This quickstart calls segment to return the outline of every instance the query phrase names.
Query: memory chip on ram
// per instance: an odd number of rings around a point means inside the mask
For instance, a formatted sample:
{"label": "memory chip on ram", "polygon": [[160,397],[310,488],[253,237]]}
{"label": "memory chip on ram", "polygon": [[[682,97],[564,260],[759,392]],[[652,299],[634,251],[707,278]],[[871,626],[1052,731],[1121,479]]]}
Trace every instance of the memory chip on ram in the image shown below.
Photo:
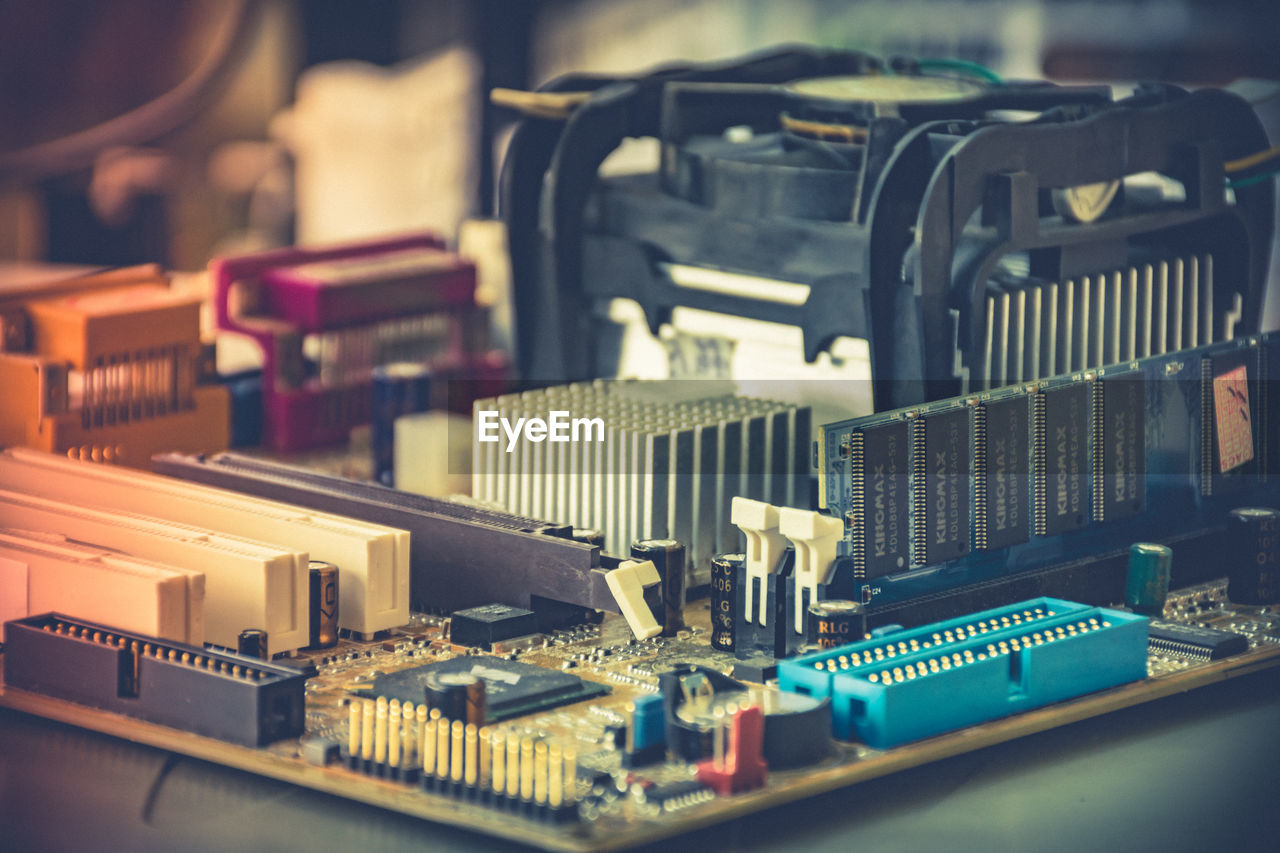
{"label": "memory chip on ram", "polygon": [[909,540],[908,533],[909,502],[908,431],[906,423],[900,421],[879,426],[856,429],[850,433],[851,489],[852,506],[849,519],[852,529],[854,568],[862,577],[877,577],[908,569]]}
{"label": "memory chip on ram", "polygon": [[1140,372],[1101,379],[1095,385],[1094,423],[1095,427],[1093,508],[1095,521],[1110,521],[1136,516],[1145,510],[1145,383]]}
{"label": "memory chip on ram", "polygon": [[973,460],[969,409],[965,407],[949,411],[924,415],[914,422],[913,455],[913,536],[915,544],[913,558],[918,565],[932,565],[965,556],[970,551],[970,492]]}
{"label": "memory chip on ram", "polygon": [[974,513],[975,549],[994,550],[1025,542],[1029,539],[1030,485],[1030,419],[1028,399],[1025,394],[1010,398],[979,403],[974,412]]}
{"label": "memory chip on ram", "polygon": [[1051,536],[1085,527],[1089,523],[1088,482],[1089,433],[1091,394],[1091,382],[1081,381],[1064,386],[1039,390],[1035,402],[1035,446],[1033,451],[1035,482],[1036,534]]}

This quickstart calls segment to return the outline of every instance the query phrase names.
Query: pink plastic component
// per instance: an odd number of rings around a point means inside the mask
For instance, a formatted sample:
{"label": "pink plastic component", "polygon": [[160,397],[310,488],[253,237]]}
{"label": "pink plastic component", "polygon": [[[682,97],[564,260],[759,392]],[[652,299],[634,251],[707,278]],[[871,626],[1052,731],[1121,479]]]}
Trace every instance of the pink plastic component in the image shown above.
{"label": "pink plastic component", "polygon": [[287,248],[211,261],[216,326],[251,337],[263,353],[263,441],[278,451],[290,451],[346,440],[352,427],[370,421],[371,387],[367,375],[345,376],[339,383],[324,383],[305,378],[298,382],[289,381],[288,370],[301,374],[304,336],[432,314],[453,315],[446,350],[438,358],[464,367],[476,360],[487,377],[491,374],[485,354],[467,353],[462,315],[475,311],[475,268],[469,261],[445,250],[443,241],[429,233],[320,248]]}

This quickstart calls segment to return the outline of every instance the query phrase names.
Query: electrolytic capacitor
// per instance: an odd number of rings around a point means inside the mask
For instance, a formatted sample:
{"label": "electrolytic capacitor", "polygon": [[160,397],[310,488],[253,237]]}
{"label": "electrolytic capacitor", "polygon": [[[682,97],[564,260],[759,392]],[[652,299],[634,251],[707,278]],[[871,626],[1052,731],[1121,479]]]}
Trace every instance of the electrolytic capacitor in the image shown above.
{"label": "electrolytic capacitor", "polygon": [[571,538],[575,540],[583,543],[600,547],[604,547],[604,535],[602,531],[594,528],[573,528]]}
{"label": "electrolytic capacitor", "polygon": [[637,540],[631,547],[632,559],[652,561],[661,580],[663,605],[663,636],[673,636],[684,627],[683,612],[685,601],[685,547],[681,542],[671,539]]}
{"label": "electrolytic capacitor", "polygon": [[809,613],[807,639],[808,643],[827,649],[862,640],[865,635],[865,611],[862,604],[846,600],[829,599],[815,602],[808,607]]}
{"label": "electrolytic capacitor", "polygon": [[1164,608],[1169,588],[1172,558],[1172,551],[1168,546],[1152,543],[1133,543],[1130,548],[1125,588],[1125,604],[1136,613],[1151,616],[1160,616]]}
{"label": "electrolytic capacitor", "polygon": [[1260,605],[1280,602],[1280,509],[1249,507],[1234,510],[1228,515],[1226,531],[1227,553],[1228,597],[1234,603]]}
{"label": "electrolytic capacitor", "polygon": [[486,704],[484,681],[477,676],[464,672],[432,673],[427,677],[424,692],[428,708],[439,711],[442,717],[452,721],[468,721],[470,712],[472,717],[483,718]]}
{"label": "electrolytic capacitor", "polygon": [[266,631],[255,628],[247,628],[240,632],[237,639],[237,650],[239,654],[264,659],[268,658],[268,635]]}
{"label": "electrolytic capacitor", "polygon": [[396,362],[375,367],[372,372],[372,420],[370,437],[375,480],[385,486],[394,487],[394,462],[395,420],[403,415],[427,411],[431,403],[431,371],[424,363]]}
{"label": "electrolytic capacitor", "polygon": [[466,713],[465,720],[469,726],[481,727],[485,724],[487,711],[487,689],[485,681],[477,676],[466,687]]}
{"label": "electrolytic capacitor", "polygon": [[310,620],[309,648],[330,648],[336,645],[339,639],[338,618],[338,593],[339,571],[333,564],[318,560],[311,560],[309,564],[309,598]]}
{"label": "electrolytic capacitor", "polygon": [[722,651],[731,652],[735,650],[736,626],[735,599],[738,575],[745,560],[745,554],[722,554],[714,557],[711,562],[710,583],[711,632],[710,639],[711,647]]}

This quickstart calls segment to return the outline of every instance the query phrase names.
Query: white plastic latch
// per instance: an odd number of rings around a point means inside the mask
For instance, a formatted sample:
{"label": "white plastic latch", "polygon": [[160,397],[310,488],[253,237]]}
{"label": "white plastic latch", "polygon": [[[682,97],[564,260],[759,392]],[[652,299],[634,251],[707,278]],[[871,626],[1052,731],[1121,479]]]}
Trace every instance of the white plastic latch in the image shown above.
{"label": "white plastic latch", "polygon": [[606,584],[633,633],[639,640],[659,636],[663,627],[657,622],[644,599],[644,588],[660,583],[660,576],[652,561],[627,561],[605,574]]}
{"label": "white plastic latch", "polygon": [[[778,508],[766,503],[741,497],[733,497],[731,505],[731,520],[746,536],[746,543],[744,616],[750,623],[755,612],[759,625],[767,626],[767,596],[766,577],[777,570],[785,549],[785,538],[778,530],[779,517]],[[754,579],[759,579],[762,593],[758,605],[754,604]]]}
{"label": "white plastic latch", "polygon": [[804,589],[809,590],[809,604],[817,600],[818,584],[828,582],[844,527],[842,520],[814,511],[786,507],[779,509],[779,530],[795,545],[794,582],[794,625],[797,633],[803,633]]}

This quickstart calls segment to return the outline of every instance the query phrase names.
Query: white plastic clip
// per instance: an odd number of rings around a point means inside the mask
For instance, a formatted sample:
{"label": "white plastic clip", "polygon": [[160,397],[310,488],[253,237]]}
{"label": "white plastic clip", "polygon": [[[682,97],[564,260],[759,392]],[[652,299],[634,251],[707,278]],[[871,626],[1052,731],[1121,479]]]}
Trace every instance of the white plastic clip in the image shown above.
{"label": "white plastic clip", "polygon": [[779,530],[795,545],[794,582],[794,625],[797,633],[803,633],[804,589],[809,590],[809,604],[817,600],[819,583],[827,583],[835,559],[838,543],[844,532],[844,523],[839,519],[814,511],[785,507],[779,510]]}
{"label": "white plastic clip", "polygon": [[[778,530],[778,509],[770,504],[741,497],[733,497],[731,505],[731,520],[746,536],[745,586],[744,615],[748,622],[752,621],[752,613],[756,613],[759,625],[767,626],[767,596],[766,577],[777,570],[785,548],[785,538]],[[754,606],[754,588],[753,579],[760,579],[761,595],[758,605]]]}
{"label": "white plastic clip", "polygon": [[663,627],[657,622],[644,599],[644,588],[660,583],[660,576],[652,561],[627,561],[605,574],[606,584],[633,633],[639,640],[659,636]]}

